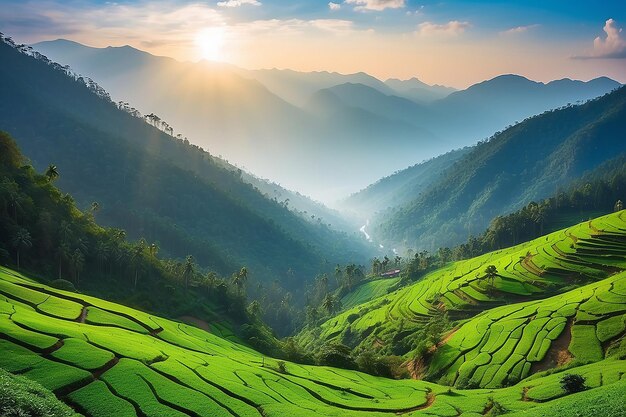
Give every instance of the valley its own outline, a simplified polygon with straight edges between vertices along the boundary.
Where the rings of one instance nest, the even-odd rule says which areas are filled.
[[[555,417],[626,417],[626,44],[623,8],[611,1],[592,4],[505,2],[492,5],[458,0],[418,4],[410,0],[358,0],[280,3],[275,0],[72,2],[56,0],[4,0],[0,14],[0,417]]]

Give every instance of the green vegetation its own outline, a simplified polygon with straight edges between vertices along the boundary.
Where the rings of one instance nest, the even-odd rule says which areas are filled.
[[[386,206],[379,207],[379,214],[372,220],[372,235],[416,249],[433,251],[440,247],[457,245],[486,228],[494,217],[520,209],[530,202],[544,198],[603,163],[624,153],[622,134],[626,125],[626,87],[613,92],[579,106],[568,106],[529,118],[483,141],[441,173],[439,178],[427,186],[410,202],[385,210]],[[612,186],[607,189],[590,189],[591,195],[621,192],[619,187]],[[611,211],[616,198],[608,205],[599,206],[604,210]],[[513,245],[525,240],[512,236]],[[497,242],[494,249],[509,243]]]
[[[615,273],[626,268],[626,212],[621,211],[550,234],[527,243],[450,264],[429,273],[416,283],[344,311],[317,327],[309,326],[296,340],[310,352],[327,343],[343,344],[355,348],[357,355],[373,348],[379,356],[404,355],[409,359],[416,356],[427,363],[434,354],[433,367],[427,374],[433,378],[441,378],[440,371],[447,366],[449,378],[442,382],[455,383],[460,377],[455,373],[465,361],[469,377],[461,379],[463,385],[499,386],[509,384],[530,374],[531,362],[540,362],[549,349],[551,341],[559,337],[565,327],[566,317],[581,317],[572,330],[571,352],[580,362],[597,361],[605,357],[605,349],[622,349],[610,343],[624,333],[624,323],[617,317],[624,301],[621,294],[605,294],[613,309],[605,316],[606,305],[593,298],[582,304],[580,291],[571,289],[589,282],[597,282],[586,288],[605,288],[614,282],[616,287],[624,282]],[[541,316],[533,310],[549,301],[531,301],[567,291],[571,291],[553,299],[554,311],[545,310]],[[498,365],[487,376],[474,375],[474,369],[481,366],[484,371],[493,359]],[[581,307],[576,314],[574,300],[568,306],[565,299],[579,300]],[[481,347],[488,342],[491,353],[481,354]],[[506,328],[496,322],[501,318],[507,322]],[[505,362],[508,369],[500,371],[500,365]],[[446,334],[453,326],[458,332]],[[445,353],[453,350],[458,353],[449,356]],[[465,333],[469,339],[462,343]],[[512,372],[510,380],[503,380]],[[529,320],[535,314],[538,320]],[[490,323],[496,324],[492,332]]]
[[[244,335],[242,325],[246,330],[246,339],[260,349],[280,355],[278,343],[257,317],[246,310],[248,304],[244,290],[248,273],[245,267],[238,270],[233,277],[220,277],[213,271],[201,271],[190,256],[184,262],[160,259],[157,246],[142,239],[136,242],[127,242],[124,230],[100,227],[95,221],[93,211],[83,212],[77,209],[71,197],[60,192],[52,182],[58,175],[52,175],[50,166],[43,175],[37,174],[21,154],[12,138],[0,131],[0,261],[33,272],[42,277],[52,279],[51,286],[69,291],[88,290],[104,296],[174,317],[185,317],[219,327],[221,334]],[[111,314],[106,307],[87,306],[85,311],[80,303],[50,295],[43,294],[24,288],[16,295],[21,301],[35,295],[37,310],[56,317],[73,320],[85,316],[91,324],[113,326],[134,331],[148,332],[152,329],[149,323],[141,327],[127,317]],[[28,236],[29,245],[15,245],[16,237],[23,239]],[[5,290],[0,282],[0,294]]]
[[[53,393],[47,390],[41,385],[22,376],[15,376],[0,368],[0,415],[4,417],[80,417],[75,412],[56,398]]]
[[[268,288],[274,280],[293,295],[302,297],[302,284],[324,270],[330,272],[335,264],[365,259],[370,250],[354,236],[336,232],[324,221],[311,221],[309,215],[299,215],[290,210],[287,203],[270,198],[243,180],[241,171],[182,138],[172,137],[170,128],[152,114],[146,120],[126,103],[118,105],[110,101],[107,93],[91,80],[79,76],[23,46],[14,46],[0,35],[0,88],[4,99],[0,103],[0,130],[6,130],[15,137],[22,151],[30,158],[36,170],[44,173],[52,163],[60,177],[49,176],[64,191],[72,194],[79,208],[94,215],[101,224],[124,229],[134,241],[143,238],[158,245],[162,256],[182,260],[190,254],[201,269],[210,269],[225,277],[245,265],[250,269],[250,283],[263,284],[257,296],[271,295]],[[36,252],[21,238],[17,244],[21,254]],[[66,255],[80,265],[82,260],[73,247]],[[280,304],[281,299],[271,301],[268,306]],[[8,246],[12,256],[15,244]],[[49,263],[51,271],[57,263]]]
[[[377,279],[364,282],[343,297],[340,301],[343,308],[351,308],[357,305],[362,304],[372,299],[388,293],[393,288],[400,282],[400,278],[389,278],[385,279]]]
[[[199,329],[98,299],[41,285],[12,270],[1,270],[2,298],[0,305],[0,368],[24,375],[51,390],[61,399],[89,416],[186,416],[240,416],[244,417],[275,416],[379,416],[395,414],[447,416],[452,415],[481,415],[486,408],[494,416],[498,410],[525,411],[570,399],[560,385],[565,373],[584,376],[588,390],[571,398],[599,391],[613,393],[613,387],[626,372],[626,360],[609,359],[547,375],[538,374],[511,387],[497,390],[457,390],[423,381],[386,379],[341,369],[303,365],[268,358],[248,348]],[[109,318],[90,325],[89,315],[73,319],[37,308],[50,296],[96,311],[93,307],[110,313]],[[130,320],[137,329],[122,328],[117,325]],[[622,290],[624,286],[615,279],[613,288]]]

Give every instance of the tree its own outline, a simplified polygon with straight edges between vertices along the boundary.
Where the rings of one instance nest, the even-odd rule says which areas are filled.
[[[14,237],[12,242],[13,246],[16,250],[16,254],[17,268],[19,271],[20,267],[20,252],[29,248],[32,247],[32,241],[30,233],[24,228],[19,228],[16,233]]]
[[[233,276],[233,283],[237,288],[240,295],[243,293],[243,290],[247,281],[248,275],[248,271],[246,267],[242,267],[240,271]]]
[[[486,279],[488,283],[490,291],[494,291],[495,287],[494,285],[495,279],[498,275],[498,271],[495,265],[488,265],[485,270],[485,274],[484,279]]]
[[[131,255],[131,260],[134,267],[134,280],[133,287],[136,288],[137,286],[139,274],[139,270],[141,266],[141,263],[146,246],[144,240],[140,240],[138,244],[133,247]]]
[[[78,248],[76,248],[73,253],[71,257],[71,263],[75,276],[75,286],[78,287],[80,283],[80,273],[81,273],[85,263],[85,257],[82,251]]]
[[[183,277],[185,285],[185,288],[188,288],[190,278],[192,277],[195,271],[194,259],[192,255],[188,255],[186,258],[183,273]]]
[[[566,393],[570,394],[580,392],[585,390],[586,386],[585,384],[586,380],[583,376],[576,374],[566,374],[560,379],[560,384],[562,388]]]
[[[60,177],[59,173],[56,165],[50,164],[47,168],[44,174],[47,178],[49,182],[52,182]]]
[[[381,265],[380,260],[376,257],[375,256],[372,260],[372,272],[374,275],[378,275],[380,272],[380,267]]]
[[[322,303],[322,307],[327,310],[328,314],[332,314],[337,311],[339,307],[339,303],[335,296],[329,293],[327,293]]]
[[[614,210],[615,212],[623,210],[623,204],[621,200],[619,200],[615,203]]]
[[[256,299],[249,304],[247,309],[250,314],[254,317],[258,317],[260,315],[261,311],[261,306],[260,304]]]

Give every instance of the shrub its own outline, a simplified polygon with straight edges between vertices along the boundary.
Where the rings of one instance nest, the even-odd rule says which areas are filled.
[[[351,356],[351,349],[347,346],[336,343],[328,343],[324,344],[317,355],[317,360],[320,365],[332,366],[347,369],[359,369]]]
[[[277,364],[277,371],[282,374],[286,374],[287,373],[287,369],[286,364],[284,361],[278,361]]]
[[[580,392],[586,390],[585,381],[586,381],[584,377],[580,375],[576,374],[566,374],[561,378],[560,383],[561,386],[564,391],[569,394]]]
[[[506,413],[508,410],[497,401],[494,400],[493,397],[488,397],[488,400],[485,406],[483,413],[483,415],[488,416],[498,416]]]
[[[77,416],[71,409],[57,399],[52,392],[48,391],[41,385],[22,376],[14,376],[0,368],[0,416],[7,417],[21,417],[25,416],[34,417],[72,417]]]
[[[66,291],[77,292],[77,291],[72,282],[62,279],[57,279],[50,282],[50,286],[57,289]]]

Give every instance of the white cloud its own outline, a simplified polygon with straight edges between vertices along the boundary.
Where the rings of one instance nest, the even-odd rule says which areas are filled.
[[[606,34],[606,38],[596,37],[594,41],[594,51],[598,57],[617,58],[626,58],[626,40],[621,38],[622,28],[617,28],[617,21],[608,18],[603,29]]]
[[[603,30],[607,36],[599,36],[594,39],[593,45],[593,49],[585,54],[572,57],[575,59],[626,59],[626,39],[622,38],[622,29],[617,27],[617,22],[613,19],[608,19],[605,23]]]
[[[538,24],[531,24],[533,25],[520,26],[514,27],[504,31],[500,32],[500,34],[507,35],[513,35],[525,33],[539,26]]]
[[[243,5],[247,5],[260,6],[263,4],[260,1],[256,0],[229,0],[225,1],[221,1],[216,4],[220,7],[227,7],[231,8],[235,7],[239,7]]]
[[[341,7],[342,6],[338,3],[330,2],[328,4],[330,10],[333,11],[339,10]]]
[[[377,11],[381,11],[387,9],[396,9],[405,7],[405,0],[345,0],[345,4],[356,5],[355,10],[360,11],[370,10]]]
[[[445,36],[449,37],[453,36],[457,36],[463,33],[467,28],[471,27],[470,22],[463,22],[454,20],[443,24],[438,24],[430,22],[425,22],[418,25],[416,33],[423,36]]]

